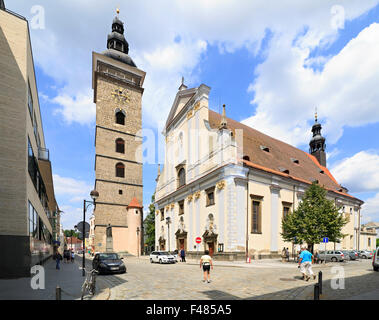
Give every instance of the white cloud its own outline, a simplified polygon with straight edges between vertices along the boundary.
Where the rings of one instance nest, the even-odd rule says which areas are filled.
[[[362,151],[349,158],[344,159],[333,167],[331,171],[335,178],[343,185],[348,188],[350,192],[354,193],[373,192],[379,192],[379,154],[368,151]]]
[[[362,215],[362,221],[363,223],[374,222],[379,222],[379,191],[375,196],[370,198],[366,200],[362,207],[361,213]]]
[[[257,105],[256,114],[243,122],[249,125],[280,139],[296,145],[304,144],[309,141],[309,132],[311,125],[308,121],[313,119],[314,110],[317,105],[319,117],[324,124],[324,131],[330,144],[336,143],[341,136],[345,126],[355,127],[379,121],[379,93],[377,89],[379,84],[379,75],[377,71],[379,67],[379,24],[374,23],[362,31],[353,39],[335,56],[326,61],[323,71],[315,71],[305,66],[310,50],[327,38],[323,35],[315,35],[308,32],[297,40],[294,46],[291,37],[278,35],[272,40],[267,60],[256,69],[257,79],[247,90],[256,92],[252,104]]]
[[[62,177],[56,174],[53,175],[55,195],[59,197],[70,197],[72,202],[78,201],[79,198],[82,201],[89,196],[90,192],[93,187],[88,182],[68,177]]]
[[[222,50],[231,52],[244,46],[257,52],[267,29],[272,30],[274,34],[285,36],[291,42],[304,27],[308,28],[307,36],[300,39],[298,52],[289,52],[285,45],[274,47],[270,50],[283,50],[282,64],[276,64],[279,77],[277,83],[290,80],[282,77],[280,68],[288,69],[295,67],[294,73],[300,70],[310,48],[333,41],[337,31],[331,26],[332,16],[331,9],[335,4],[335,0],[307,2],[300,0],[267,2],[267,0],[241,0],[237,3],[228,0],[158,1],[143,0],[121,4],[121,18],[126,24],[126,37],[130,45],[130,54],[140,68],[148,71],[145,87],[144,109],[147,123],[156,124],[164,122],[179,84],[181,76],[185,76],[189,85],[196,85],[198,81],[193,71],[198,64],[205,49],[205,43],[217,45]],[[92,120],[91,111],[84,112],[85,103],[80,103],[78,108],[69,108],[68,104],[82,102],[84,95],[91,91],[91,51],[105,51],[106,35],[110,32],[111,22],[115,14],[114,9],[120,2],[116,0],[105,1],[94,4],[89,0],[57,2],[42,0],[38,3],[44,7],[46,15],[46,30],[32,30],[32,41],[35,60],[45,73],[53,78],[60,87],[56,101],[61,104],[60,113],[68,123],[76,121],[83,124]],[[359,16],[377,4],[378,0],[369,0],[364,2],[351,0],[342,2],[346,19],[350,20]],[[289,99],[288,95],[279,96],[284,92],[280,90],[269,99],[262,99],[267,102],[278,103],[286,108],[286,114],[295,105],[305,101],[311,104],[308,99],[288,100],[286,104],[280,102]],[[17,0],[7,3],[10,9],[31,19],[30,9],[32,5],[28,0]],[[301,140],[301,132],[306,126],[301,118],[291,122],[296,142]],[[298,88],[301,90],[312,84],[310,72],[303,71],[301,79],[307,81]],[[258,111],[257,120],[270,111],[263,106]],[[276,129],[274,134],[281,134],[286,127]],[[313,105],[304,104],[300,107],[313,109]],[[271,127],[273,119],[266,119],[266,124]],[[181,40],[178,44],[173,40],[179,35]],[[307,120],[312,115],[309,110]]]
[[[56,109],[55,112],[62,115],[64,120],[69,124],[73,122],[77,122],[83,125],[88,124],[94,121],[96,116],[96,108],[93,102],[93,93],[89,92],[88,94],[84,94],[80,93],[73,97],[65,93],[57,96],[53,99],[51,101],[62,106],[60,109]]]

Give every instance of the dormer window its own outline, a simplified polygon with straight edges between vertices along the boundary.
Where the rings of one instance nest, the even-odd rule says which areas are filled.
[[[262,150],[269,153],[270,151],[269,147],[265,146],[260,145],[262,146],[260,146],[261,150]]]
[[[299,164],[299,160],[294,158],[291,158],[291,161],[296,164]]]
[[[322,170],[319,171],[320,174],[324,174],[325,172]]]
[[[246,155],[244,157],[243,155],[243,160],[250,161],[250,157]]]
[[[285,168],[281,167],[279,167],[280,172],[284,173],[289,174],[289,170]]]

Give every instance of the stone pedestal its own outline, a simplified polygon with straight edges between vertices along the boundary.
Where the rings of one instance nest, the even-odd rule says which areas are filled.
[[[113,252],[113,238],[111,237],[107,237],[106,242],[106,252]]]

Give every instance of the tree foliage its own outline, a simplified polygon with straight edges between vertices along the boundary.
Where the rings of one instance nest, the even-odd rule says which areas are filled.
[[[155,199],[155,193],[152,197],[151,203],[149,206],[149,213],[145,219],[144,221],[145,227],[145,235],[146,233],[145,244],[150,248],[155,245],[155,207],[154,203]]]
[[[65,230],[63,231],[66,238],[67,237],[78,237],[79,235],[79,233],[77,232],[74,231],[76,230]]]
[[[326,198],[326,190],[314,182],[306,191],[303,198],[298,207],[294,212],[288,214],[282,221],[282,231],[281,235],[283,240],[292,242],[296,239],[295,243],[307,243],[310,247],[317,243],[321,243],[324,237],[328,237],[330,242],[339,242],[345,236],[342,233],[343,226],[348,222],[338,210],[333,201]]]

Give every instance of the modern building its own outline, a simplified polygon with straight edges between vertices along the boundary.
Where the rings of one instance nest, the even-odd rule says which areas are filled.
[[[101,53],[93,53],[93,77],[94,101],[96,105],[96,124],[95,145],[96,149],[95,162],[95,188],[99,193],[99,197],[96,202],[93,251],[112,251],[122,254],[130,254],[137,255],[141,250],[142,237],[137,235],[142,228],[142,208],[141,204],[143,199],[141,138],[142,120],[142,97],[144,90],[143,85],[145,77],[145,72],[137,68],[135,64],[129,55],[129,45],[124,36],[124,25],[117,15],[114,19],[112,25],[112,32],[108,35],[107,50]]]
[[[59,210],[55,199],[49,151],[46,147],[37,88],[28,21],[23,17],[6,9],[2,0],[0,6],[0,159],[0,278],[30,276],[30,270],[33,265],[40,263],[50,257],[53,251],[52,241],[56,235],[57,227],[55,223]]]
[[[162,172],[158,172],[155,200],[156,210],[156,250],[166,250],[185,249],[190,256],[206,249],[217,259],[244,260],[248,256],[253,259],[265,258],[278,256],[283,247],[292,248],[292,244],[283,241],[280,234],[282,217],[292,210],[296,209],[306,190],[315,181],[327,190],[327,197],[334,201],[349,221],[342,232],[347,235],[340,243],[328,243],[327,248],[337,248],[356,249],[359,245],[360,207],[364,202],[348,194],[348,191],[337,182],[326,167],[325,146],[325,138],[321,134],[321,125],[316,118],[315,123],[312,128],[313,135],[308,153],[262,133],[250,127],[226,117],[225,105],[222,115],[209,109],[208,99],[210,88],[203,84],[196,88],[187,88],[182,81],[174,101],[163,132],[166,140],[165,149],[165,163]],[[315,248],[323,249],[325,245],[321,244]],[[200,238],[200,245],[195,241]]]

